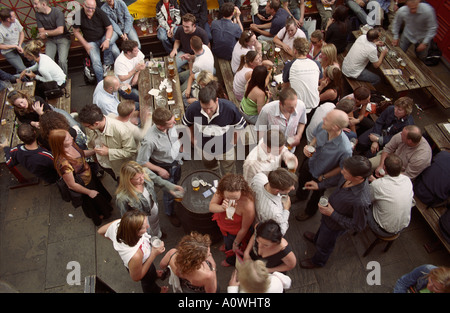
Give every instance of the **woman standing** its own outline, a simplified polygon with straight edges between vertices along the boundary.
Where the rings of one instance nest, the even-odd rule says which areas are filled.
[[[171,284],[174,292],[201,293],[214,293],[218,292],[217,278],[216,273],[216,264],[212,256],[210,249],[211,241],[209,235],[202,235],[193,231],[190,235],[185,235],[178,244],[176,248],[169,250],[160,262],[160,268],[163,269],[169,268],[170,272],[169,284]]]
[[[54,159],[55,168],[66,184],[68,188],[78,193],[82,194],[82,202],[81,206],[86,217],[91,218],[96,226],[100,225],[103,219],[109,218],[113,209],[110,204],[112,197],[95,175],[93,175],[89,166],[85,159],[86,156],[90,156],[94,154],[93,150],[84,151],[79,148],[68,131],[61,129],[50,130],[49,138],[49,142]]]
[[[241,112],[248,123],[255,124],[257,120],[259,114],[263,106],[270,101],[270,97],[267,88],[269,81],[270,77],[269,72],[265,66],[260,65],[255,67],[253,71],[250,79],[247,85],[246,90],[244,96],[241,101]]]
[[[116,203],[122,216],[128,211],[135,209],[145,213],[148,217],[148,221],[150,226],[149,231],[150,235],[161,238],[163,234],[160,227],[158,213],[158,202],[154,186],[155,184],[172,193],[178,190],[183,190],[181,186],[174,185],[167,180],[163,179],[147,168],[140,165],[133,160],[123,164],[121,168],[119,185],[116,191]]]
[[[334,44],[336,47],[338,55],[339,54],[345,51],[348,43],[348,37],[350,33],[350,26],[348,22],[348,8],[344,5],[339,5],[334,12],[332,18],[328,19],[327,25],[325,31],[325,42],[328,44]]]
[[[224,238],[224,249],[228,255],[226,259],[220,265],[227,267],[235,264],[235,253],[242,248],[244,250],[251,234],[252,225],[255,217],[255,212],[254,195],[252,190],[242,175],[232,174],[226,174],[219,182],[216,192],[210,202],[209,211],[213,213],[213,219],[217,222],[218,226],[221,231]]]
[[[275,221],[270,219],[270,220],[264,222],[257,225],[255,233],[251,238],[247,247],[244,253],[244,260],[262,260],[266,262],[266,265],[270,273],[277,271],[283,273],[295,267],[296,263],[296,258],[291,248],[286,240],[282,235],[280,226]]]
[[[151,237],[147,234],[148,222],[145,214],[136,210],[132,210],[125,213],[120,220],[118,219],[99,228],[98,233],[103,236],[110,239],[113,243],[114,248],[119,254],[133,281],[140,282],[144,293],[166,293],[168,290],[168,286],[160,287],[155,282],[161,275],[161,271],[157,272],[153,262],[157,256],[165,251],[164,243],[162,241],[160,246],[152,246],[151,241]]]

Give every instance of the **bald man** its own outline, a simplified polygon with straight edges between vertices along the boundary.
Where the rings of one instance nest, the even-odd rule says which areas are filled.
[[[118,91],[120,86],[120,80],[115,76],[109,75],[104,78],[104,80],[100,81],[97,85],[94,91],[93,98],[93,104],[96,104],[101,110],[104,115],[108,115],[111,113],[115,114],[117,117],[118,113],[117,108],[120,102],[118,95]]]
[[[347,114],[340,110],[334,109],[326,114],[322,121],[312,133],[313,137],[309,145],[304,147],[303,152],[306,157],[299,172],[299,182],[296,195],[298,200],[307,200],[310,191],[303,189],[306,182],[313,180],[317,182],[321,182],[328,179],[336,179],[341,170],[342,166],[344,160],[352,156],[352,150],[350,141],[343,131],[344,128],[348,126],[349,120]],[[313,216],[317,211],[318,207],[317,205],[320,198],[324,193],[325,189],[313,190],[310,198],[306,205],[304,212],[299,212],[296,216],[296,220],[303,221]],[[315,152],[311,153],[308,149],[310,145],[315,148]]]

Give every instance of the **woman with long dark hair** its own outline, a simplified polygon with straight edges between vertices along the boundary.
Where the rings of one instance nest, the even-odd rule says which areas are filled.
[[[247,84],[246,90],[244,96],[241,101],[241,112],[248,123],[255,124],[257,120],[259,114],[263,106],[268,103],[270,98],[269,94],[267,90],[267,86],[269,82],[269,72],[265,66],[259,65],[254,68],[250,79]]]
[[[346,48],[348,42],[347,41],[350,30],[348,19],[348,8],[344,5],[340,5],[336,7],[336,8],[332,16],[328,21],[325,31],[325,42],[328,44],[335,44],[338,54],[344,52]]]

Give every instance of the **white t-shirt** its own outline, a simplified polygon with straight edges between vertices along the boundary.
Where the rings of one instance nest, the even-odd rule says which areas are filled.
[[[9,45],[18,45],[20,33],[23,29],[23,28],[19,21],[16,19],[14,23],[13,22],[9,28],[6,27],[2,24],[0,24],[0,44]],[[2,54],[5,54],[15,49],[11,48],[13,49],[0,50]]]
[[[137,56],[131,59],[129,59],[125,56],[123,50],[120,55],[116,58],[114,65],[114,73],[117,77],[120,75],[128,75],[129,72],[134,69],[139,62],[145,58],[144,54],[140,51],[139,52]],[[133,76],[128,79],[124,81],[123,82],[123,83],[127,83],[129,84],[133,77]]]
[[[306,36],[304,32],[301,29],[297,28],[297,30],[293,37],[289,37],[288,33],[286,31],[286,27],[283,27],[277,34],[276,36],[285,44],[288,45],[292,50],[293,48],[293,43],[296,38],[306,38]]]
[[[44,82],[52,81],[56,81],[60,87],[66,80],[66,75],[56,62],[48,56],[44,54],[40,54],[40,58],[39,63],[36,63],[28,69],[34,71],[38,71],[40,75],[36,75],[36,80]]]
[[[192,69],[193,73],[197,75],[203,70],[209,71],[210,73],[214,73],[214,57],[211,51],[208,46],[202,44],[203,52],[201,55],[196,55],[194,60]]]
[[[105,234],[105,237],[112,240],[114,249],[118,252],[126,268],[128,268],[128,264],[131,259],[140,248],[143,253],[143,257],[142,264],[146,261],[150,255],[151,251],[151,245],[150,240],[151,236],[146,233],[144,233],[138,242],[135,246],[131,247],[124,243],[119,243],[116,238],[118,228],[120,223],[120,219],[115,221],[110,225]]]
[[[320,73],[320,69],[316,62],[312,60],[305,58],[307,59],[298,59],[294,61],[289,70],[289,81],[291,86],[296,92],[299,100],[303,101],[306,107],[307,113],[308,113],[313,109],[317,107],[320,101],[318,88]]]
[[[250,48],[245,48],[240,45],[239,40],[235,45],[232,53],[232,57],[231,64],[232,72],[235,73],[239,67],[241,59],[241,55],[246,55],[248,51],[253,50],[255,49],[253,47],[249,49]]]
[[[361,73],[365,69],[369,62],[374,63],[378,61],[378,56],[376,44],[368,41],[366,35],[361,35],[355,42],[350,49],[350,50],[344,59],[342,66],[342,72],[345,76],[353,78],[357,78]]]

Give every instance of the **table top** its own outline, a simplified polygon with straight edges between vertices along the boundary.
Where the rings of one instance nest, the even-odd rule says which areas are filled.
[[[384,39],[385,45],[389,51],[384,58],[382,63],[379,68],[396,92],[403,92],[405,91],[419,89],[431,86],[431,84],[414,63],[410,59],[405,52],[398,47],[393,47],[392,42],[393,38],[391,33],[380,28],[381,34],[380,38]],[[387,73],[393,70],[401,70],[401,75],[390,75]],[[356,39],[362,34],[361,30],[356,30],[352,32]],[[401,63],[402,59],[405,63],[405,67],[402,69]],[[378,51],[381,52],[381,47],[378,47]],[[394,54],[390,51],[395,51],[395,54]]]
[[[158,107],[157,98],[149,94],[150,90],[155,89],[160,91],[160,95],[165,101],[164,107],[172,111],[176,108],[180,108],[180,119],[176,120],[177,125],[181,124],[181,119],[184,113],[184,107],[182,99],[181,88],[176,64],[174,64],[174,71],[175,75],[173,77],[169,77],[168,64],[168,56],[161,58],[153,58],[155,64],[164,62],[163,71],[165,76],[161,77],[159,73],[154,69],[148,67],[144,70],[140,72],[138,84],[139,88],[139,95],[140,115],[142,123],[144,124],[149,110],[153,110]],[[165,86],[160,85],[165,79],[172,84],[173,94],[173,100],[168,100],[167,94]]]
[[[182,201],[183,206],[188,210],[194,213],[200,214],[204,214],[209,213],[209,205],[213,195],[215,192],[215,185],[220,181],[220,177],[214,172],[206,170],[198,170],[200,171],[195,171],[187,175],[183,180],[180,185],[184,188],[186,192],[184,197]],[[200,181],[200,188],[198,191],[194,191],[192,185],[192,178],[197,177]]]
[[[263,55],[263,60],[270,60],[274,63],[272,76],[268,88],[272,95],[272,100],[278,100],[278,94],[282,86],[282,82],[277,84],[274,80],[273,76],[276,76],[282,74],[284,66],[287,62],[292,60],[293,58],[288,54],[280,47],[276,46],[271,40],[271,42],[267,42],[268,46],[264,48]],[[281,49],[277,54],[275,50],[277,48]],[[270,49],[267,48],[272,48]]]
[[[440,150],[445,150],[450,151],[450,134],[448,129],[450,129],[450,122],[446,122],[448,123],[440,123],[432,124],[425,126],[425,130]]]

